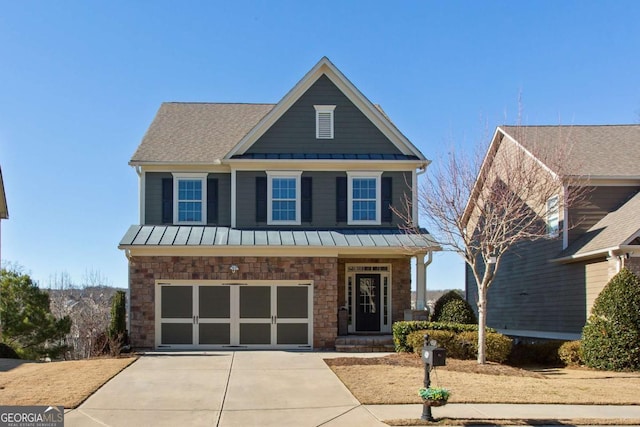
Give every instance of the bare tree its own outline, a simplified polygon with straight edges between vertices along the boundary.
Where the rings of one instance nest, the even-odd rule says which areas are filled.
[[[75,285],[70,276],[67,272],[57,273],[49,278],[49,289],[52,313],[57,317],[69,316],[72,320],[71,332],[65,337],[66,345],[70,348],[69,357],[73,359],[88,358],[101,354],[107,344],[106,333],[109,324],[110,316],[111,299],[116,289],[109,287],[109,279],[98,271],[88,270],[84,275],[79,286]]]
[[[451,149],[445,158],[433,165],[419,188],[418,197],[419,206],[427,222],[427,227],[444,250],[454,251],[464,259],[476,282],[478,294],[478,364],[486,363],[486,346],[485,331],[487,315],[487,292],[499,268],[503,255],[519,242],[558,237],[560,221],[565,208],[584,196],[584,187],[579,186],[579,178],[566,173],[572,160],[570,127],[563,136],[559,131],[557,141],[535,140],[534,132],[522,132],[523,127],[509,127],[509,136],[498,130],[488,148],[481,147],[472,155]]]

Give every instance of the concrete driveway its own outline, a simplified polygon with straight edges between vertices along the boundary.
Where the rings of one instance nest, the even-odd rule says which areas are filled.
[[[78,408],[65,414],[65,426],[223,426],[354,426],[385,426],[352,396],[322,360],[327,354],[311,352],[255,351],[236,352],[162,353],[145,355],[106,384]]]

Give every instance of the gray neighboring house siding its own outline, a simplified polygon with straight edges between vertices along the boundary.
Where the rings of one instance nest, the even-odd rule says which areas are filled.
[[[247,153],[311,153],[334,154],[401,154],[400,150],[391,143],[382,133],[331,81],[328,77],[322,76],[290,107],[286,113],[253,144]],[[315,110],[314,105],[335,105],[334,118],[334,139],[316,139],[315,120]]]
[[[524,242],[506,253],[502,258],[500,268],[488,291],[487,300],[487,325],[500,330],[529,330],[568,333],[580,333],[586,320],[585,312],[586,304],[585,269],[582,263],[563,265],[549,261],[549,254],[559,253],[562,248],[562,237],[551,240],[541,240],[534,242]],[[466,266],[466,286],[468,301],[475,303],[477,299],[477,288],[470,269]],[[474,308],[477,314],[477,305],[471,304]]]
[[[345,222],[336,222],[336,177],[347,177],[346,172],[303,172],[302,177],[312,177],[312,222],[294,226],[287,225],[286,228],[342,228],[346,227],[353,228],[383,228],[396,227],[403,223],[397,215],[392,215],[392,223],[383,222],[378,226],[367,225],[363,226],[350,226]],[[266,177],[266,173],[257,171],[238,171],[236,175],[237,198],[237,220],[236,227],[241,228],[251,228],[267,226],[266,222],[256,223],[256,190],[255,185],[256,177]],[[412,178],[412,172],[384,172],[382,177],[392,177],[392,204],[400,209],[405,205],[405,195],[411,197],[410,189]]]
[[[173,178],[172,174],[168,172],[147,172],[145,175],[145,224],[152,225],[158,225],[162,224],[162,180],[165,178]],[[231,212],[230,208],[231,204],[231,178],[229,173],[209,173],[208,179],[218,179],[218,222],[214,225],[225,226],[230,226],[231,220]]]

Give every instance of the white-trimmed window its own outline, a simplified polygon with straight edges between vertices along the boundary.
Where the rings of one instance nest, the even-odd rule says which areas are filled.
[[[547,200],[546,213],[547,234],[550,236],[557,236],[559,229],[559,198],[557,195],[552,197]]]
[[[174,192],[173,190],[174,197],[173,222],[176,224],[202,224],[206,223],[206,193],[207,173],[174,173]]]
[[[267,192],[268,196],[267,205],[267,224],[298,225],[301,223],[301,198],[300,194],[301,184],[301,177],[302,171],[267,171]]]
[[[316,113],[316,139],[334,139],[334,115],[335,105],[314,105]]]
[[[381,222],[381,178],[382,172],[347,172],[348,178],[347,192],[348,196],[348,224],[352,225],[364,224],[379,225]]]

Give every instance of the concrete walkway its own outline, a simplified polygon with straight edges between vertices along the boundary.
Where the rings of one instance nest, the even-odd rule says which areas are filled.
[[[421,417],[422,405],[361,405],[323,362],[323,358],[347,356],[339,353],[262,351],[244,352],[154,353],[145,355],[106,384],[77,409],[66,412],[64,426],[223,426],[386,426],[380,420]],[[640,420],[640,406],[525,405],[484,404],[449,404],[443,407],[433,408],[433,416],[476,419],[535,419],[558,420],[572,418],[624,418]],[[381,355],[376,353],[352,355],[362,357]]]

